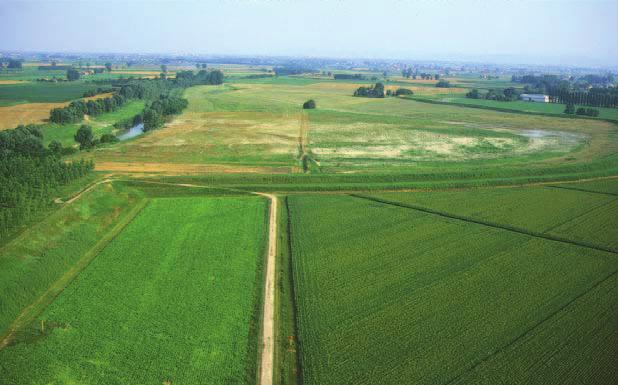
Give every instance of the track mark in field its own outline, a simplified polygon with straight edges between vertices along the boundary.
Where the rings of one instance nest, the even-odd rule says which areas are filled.
[[[606,192],[597,191],[591,190],[575,187],[560,186],[548,185],[547,187],[559,189],[571,190],[589,193],[596,194],[614,196],[618,196],[618,193]]]
[[[269,227],[268,250],[266,268],[266,277],[265,281],[263,305],[262,340],[263,347],[261,353],[260,378],[259,385],[272,385],[273,381],[274,345],[274,320],[275,298],[275,265],[277,238],[277,199],[274,195],[265,193],[255,193],[258,195],[265,197],[270,200],[269,221]]]
[[[587,242],[582,242],[529,230],[508,225],[499,224],[454,214],[419,206],[393,201],[383,199],[359,194],[349,194],[350,196],[362,199],[368,200],[387,205],[410,209],[447,218],[486,226],[499,229],[552,241],[568,244],[611,253],[618,254],[618,249],[589,243]]]
[[[5,335],[1,336],[0,345],[1,349],[10,344],[16,332],[30,323],[50,304],[61,294],[64,290],[96,257],[103,249],[110,242],[139,214],[146,205],[149,200],[145,200],[136,204],[127,215],[127,217],[118,223],[105,235],[68,270],[59,278],[34,302],[22,310],[22,311],[8,329]]]
[[[452,384],[468,373],[472,371],[485,362],[509,348],[530,334],[541,325],[592,291],[614,276],[618,271],[617,270],[602,278],[578,295],[573,298],[545,317],[540,320],[525,331],[504,345],[498,348],[484,357],[478,360],[470,367],[442,385],[448,385]]]

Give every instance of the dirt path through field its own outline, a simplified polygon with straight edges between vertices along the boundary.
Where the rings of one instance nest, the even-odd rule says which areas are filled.
[[[270,200],[269,228],[268,251],[266,267],[266,275],[264,291],[263,308],[262,339],[262,347],[259,385],[272,385],[273,381],[274,347],[274,319],[275,297],[275,265],[277,238],[277,199],[274,195],[263,193],[256,193]]]

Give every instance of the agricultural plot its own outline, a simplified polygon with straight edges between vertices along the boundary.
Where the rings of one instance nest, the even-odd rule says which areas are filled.
[[[448,215],[452,214],[501,226],[508,226],[548,235],[618,250],[618,196],[570,189],[550,187],[535,187],[530,188],[496,189],[483,189],[460,192],[438,192],[409,194],[403,193],[385,193],[371,195],[386,200],[424,208],[435,209]]]
[[[33,82],[14,84],[0,84],[0,106],[5,106],[26,103],[59,103],[81,98],[85,92],[101,86],[99,85],[89,84],[82,81],[74,82],[50,83],[43,83]]]
[[[89,252],[118,225],[130,220],[132,213],[132,207],[138,205],[141,199],[140,194],[126,190],[110,184],[104,184],[83,195],[81,199],[59,209],[40,222],[22,232],[15,238],[0,247],[0,335],[3,340],[12,323],[24,308],[33,303],[69,271],[80,264],[81,260],[87,261]]]
[[[261,293],[262,259],[264,254],[266,201],[256,197],[207,198],[203,197],[153,199],[123,231],[113,239],[79,276],[68,286],[31,326],[30,332],[0,351],[0,377],[6,383],[66,383],[147,384],[173,383],[187,384],[218,383],[255,384],[259,298]]]
[[[421,103],[398,98],[372,99],[351,97],[352,93],[359,84],[329,81],[298,84],[284,82],[312,80],[282,77],[275,79],[257,79],[263,84],[232,83],[219,87],[205,86],[189,88],[184,95],[190,101],[187,110],[162,130],[157,131],[129,143],[94,151],[88,154],[100,164],[115,162],[133,163],[148,162],[156,163],[225,165],[241,172],[250,167],[260,167],[273,173],[286,173],[307,171],[300,158],[308,156],[311,171],[322,173],[371,173],[457,171],[467,168],[478,170],[480,165],[517,168],[526,163],[535,168],[558,167],[576,167],[584,161],[597,161],[602,155],[615,154],[615,134],[610,123],[599,121],[586,121],[586,130],[581,130],[581,120],[561,119]],[[301,104],[311,98],[317,100],[318,108],[309,112],[300,111]]]
[[[618,266],[616,254],[453,219],[354,197],[301,195],[288,197],[291,225],[292,257],[303,384],[391,384],[504,383],[518,380],[522,383],[612,383],[612,360],[616,357],[616,273]],[[594,356],[583,358],[583,352],[593,352]]]

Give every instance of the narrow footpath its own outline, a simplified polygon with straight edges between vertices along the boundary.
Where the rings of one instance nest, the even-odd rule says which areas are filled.
[[[274,345],[274,319],[275,297],[275,264],[277,240],[277,206],[278,200],[274,195],[262,193],[256,193],[270,199],[269,228],[268,251],[266,266],[266,275],[264,291],[263,308],[262,337],[261,360],[259,382],[260,385],[272,385],[273,381]]]

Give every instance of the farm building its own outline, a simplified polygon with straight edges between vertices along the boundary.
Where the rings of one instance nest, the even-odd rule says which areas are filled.
[[[521,94],[520,97],[521,100],[535,102],[540,102],[545,103],[549,102],[549,96],[542,94]]]

